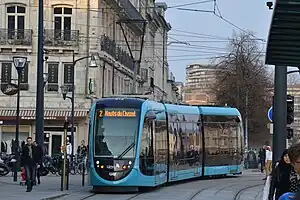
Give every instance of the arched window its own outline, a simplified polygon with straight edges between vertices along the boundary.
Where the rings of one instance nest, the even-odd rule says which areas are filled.
[[[60,40],[64,40],[68,41],[71,40],[71,31],[72,13],[72,8],[62,7],[55,7],[54,10],[54,26],[55,38]]]
[[[20,39],[24,38],[25,19],[26,9],[24,6],[16,5],[8,5],[6,10],[7,18],[8,37],[10,39]]]

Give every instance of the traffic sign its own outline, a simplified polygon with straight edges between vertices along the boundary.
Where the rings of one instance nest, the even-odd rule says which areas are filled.
[[[273,107],[271,107],[268,111],[268,119],[271,121],[269,122],[273,122]]]

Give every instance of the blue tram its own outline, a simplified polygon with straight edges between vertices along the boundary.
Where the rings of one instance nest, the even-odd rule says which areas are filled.
[[[241,116],[238,110],[234,108],[225,107],[193,106],[166,104],[140,98],[104,98],[96,101],[92,106],[91,113],[89,136],[89,160],[90,164],[89,177],[90,183],[95,190],[106,188],[133,190],[137,191],[139,187],[154,187],[165,183],[204,176],[210,176],[242,173],[243,137],[243,130]]]

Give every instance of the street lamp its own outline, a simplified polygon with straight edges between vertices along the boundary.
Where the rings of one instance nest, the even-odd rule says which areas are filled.
[[[74,113],[75,108],[74,110],[75,89],[75,66],[78,61],[88,58],[91,58],[90,62],[88,67],[92,68],[96,68],[98,67],[94,55],[82,57],[76,60],[75,59],[75,55],[73,51],[72,71],[72,82],[71,89],[72,95],[71,97],[67,96],[68,90],[69,92],[69,87],[65,85],[61,86],[61,91],[64,100],[67,98],[71,100],[71,138],[72,150],[72,154],[73,156],[74,140],[74,130],[75,118]]]
[[[19,129],[20,119],[19,115],[20,111],[20,84],[21,80],[22,72],[27,62],[27,58],[25,57],[13,57],[13,62],[15,67],[17,71],[18,77],[18,84],[17,82],[18,87],[17,100],[17,107],[16,120],[16,124],[15,143],[15,147],[14,151],[15,151],[16,162],[14,165],[14,174],[13,179],[15,183],[17,180],[17,172],[19,164]]]

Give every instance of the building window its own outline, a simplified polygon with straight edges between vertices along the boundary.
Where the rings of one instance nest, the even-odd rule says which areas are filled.
[[[8,83],[12,82],[12,79],[17,85],[18,75],[17,71],[11,62],[4,62],[2,63],[1,74],[1,81],[2,85],[6,83]],[[29,89],[28,78],[28,72],[29,64],[27,63],[24,67],[24,68],[21,74],[20,81],[20,90],[27,90]]]
[[[54,8],[54,29],[55,37],[57,40],[61,40],[70,41],[71,39],[71,32],[72,12],[72,8],[69,8],[58,7]]]
[[[112,86],[111,81],[112,77],[111,73],[112,74],[110,70],[108,70],[108,78],[107,83],[108,85],[107,86],[108,90],[107,95],[110,95],[112,91]]]
[[[121,76],[121,94],[125,93],[124,92],[124,80]]]
[[[155,36],[151,34],[150,37],[150,51],[151,49],[150,55],[151,53],[150,57],[153,58],[155,53]]]
[[[58,92],[59,90],[58,82],[59,68],[59,64],[57,63],[48,63],[48,76],[47,91],[53,91]]]
[[[67,63],[65,64],[64,65],[64,85],[67,85],[69,89],[69,93],[70,92],[72,91],[73,75],[73,65],[71,63]],[[74,77],[75,79],[75,76]]]
[[[10,39],[23,39],[24,37],[25,20],[26,8],[22,6],[18,6],[12,5],[14,6],[8,6],[6,11],[7,13],[7,19],[8,37]]]
[[[118,89],[118,94],[122,94],[122,89],[121,91],[122,85],[122,81],[121,76],[118,76],[118,84],[119,82]]]
[[[127,79],[127,81],[125,78],[124,83],[124,87],[125,85],[124,89],[125,91],[123,92],[128,93],[130,92],[130,80]]]
[[[147,83],[148,81],[148,69],[142,68],[141,69],[141,79]]]

